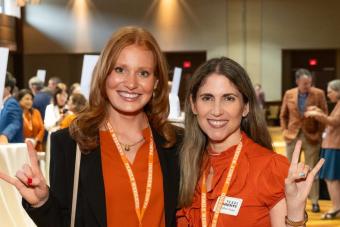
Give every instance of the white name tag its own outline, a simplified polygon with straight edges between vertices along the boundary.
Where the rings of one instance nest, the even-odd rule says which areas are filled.
[[[243,201],[243,200],[239,198],[229,197],[225,197],[221,208],[220,213],[225,214],[236,216],[238,215],[241,205]],[[220,196],[215,204],[214,208],[214,212],[216,211],[216,207],[221,197]]]

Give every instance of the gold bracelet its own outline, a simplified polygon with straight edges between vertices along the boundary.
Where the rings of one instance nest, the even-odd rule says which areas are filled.
[[[293,221],[288,218],[288,216],[285,216],[285,224],[287,224],[294,227],[303,226],[305,226],[306,222],[307,224],[308,219],[308,215],[306,211],[305,210],[304,219],[305,220],[299,221]]]

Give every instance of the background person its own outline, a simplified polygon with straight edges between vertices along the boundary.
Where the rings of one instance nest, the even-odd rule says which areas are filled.
[[[32,107],[33,103],[34,96],[32,92],[28,89],[21,89],[17,95],[17,99],[23,112],[22,116],[23,118],[23,133],[24,139],[30,139],[36,151],[42,151],[42,144],[44,136],[44,132],[45,132],[43,121],[41,117],[40,112],[36,109]]]
[[[60,129],[69,127],[72,122],[81,111],[85,109],[87,105],[87,101],[85,97],[85,96],[80,93],[75,93],[70,95],[67,105],[68,107],[68,111],[65,113],[64,114],[60,123]]]
[[[52,132],[59,129],[60,127],[60,123],[65,112],[68,110],[66,105],[68,97],[67,88],[67,86],[63,83],[59,83],[55,90],[55,92],[53,96],[53,102],[47,106],[45,112],[44,125],[46,130],[50,132]]]
[[[16,80],[11,74],[7,72],[6,74],[4,91],[2,99],[3,106],[0,111],[0,144],[15,143],[19,143],[23,142],[22,125],[22,111],[17,101],[12,94],[16,84]]]
[[[336,217],[340,212],[340,144],[340,79],[334,80],[328,83],[327,94],[328,97],[331,102],[336,104],[333,110],[329,116],[325,113],[319,108],[315,106],[309,107],[308,111],[305,114],[306,117],[311,117],[327,125],[325,130],[321,147],[321,157],[325,159],[325,163],[320,172],[320,178],[325,180],[327,185],[328,191],[333,205],[331,209],[325,213],[322,217],[324,219],[332,219]]]
[[[288,159],[292,161],[292,156],[295,144],[298,140],[302,140],[302,151],[303,149],[306,165],[313,166],[318,162],[321,142],[321,135],[325,127],[324,124],[314,119],[304,117],[304,113],[309,106],[316,106],[326,113],[327,113],[327,105],[324,92],[320,89],[312,87],[312,74],[306,69],[298,69],[295,74],[297,87],[291,89],[286,91],[283,98],[280,115],[280,124],[283,131],[283,136],[286,143],[286,151]],[[319,195],[319,181],[316,177],[309,196],[312,202],[312,212],[319,212],[320,208],[318,203]]]

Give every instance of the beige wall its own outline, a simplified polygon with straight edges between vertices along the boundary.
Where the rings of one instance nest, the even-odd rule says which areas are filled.
[[[225,0],[214,0],[210,1],[204,0],[136,0],[92,1],[92,4],[81,5],[77,2],[91,2],[91,1],[76,0],[72,1],[58,0],[51,0],[49,1],[44,1],[38,6],[28,6],[26,12],[25,37],[24,36],[25,53],[31,54],[36,53],[53,53],[66,52],[70,53],[99,52],[112,33],[119,27],[127,25],[138,25],[148,28],[155,36],[159,42],[162,49],[166,51],[199,50],[208,50],[208,57],[226,55],[226,4]],[[72,6],[68,2],[75,2]]]
[[[162,49],[167,51],[206,50],[208,54],[208,58],[226,55],[236,60],[247,69],[254,83],[261,83],[266,93],[267,100],[281,100],[281,49],[288,49],[340,48],[340,0],[332,0],[229,0],[137,0],[93,1],[92,5],[71,5],[65,0],[44,1],[38,6],[27,6],[26,11],[26,23],[24,29],[24,50],[26,54],[49,53],[90,53],[99,51],[114,30],[123,25],[140,25],[149,29],[156,37],[160,44]],[[74,0],[75,4],[88,1]],[[31,67],[27,63],[25,67]]]

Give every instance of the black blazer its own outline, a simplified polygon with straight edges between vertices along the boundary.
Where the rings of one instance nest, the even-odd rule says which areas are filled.
[[[50,187],[50,196],[47,202],[41,207],[37,208],[32,208],[24,199],[22,204],[29,215],[38,227],[70,227],[70,222],[73,184],[76,146],[76,142],[70,137],[68,129],[64,129],[56,132],[51,135]],[[88,154],[82,154],[81,161],[78,191],[76,218],[76,227],[93,227],[98,226],[103,227],[107,227],[106,217],[105,192],[102,171],[100,146],[99,146]],[[177,141],[178,141],[174,147],[167,149],[163,148],[164,139],[154,130],[152,130],[161,166],[163,176],[163,180],[165,219],[166,227],[171,227],[176,226],[176,211],[179,186],[179,176],[178,153],[180,136]]]

